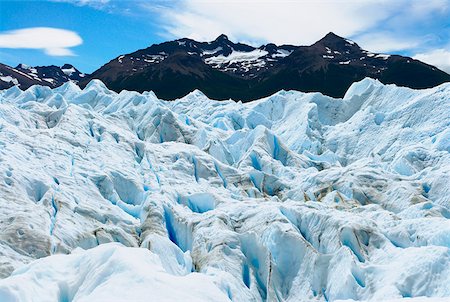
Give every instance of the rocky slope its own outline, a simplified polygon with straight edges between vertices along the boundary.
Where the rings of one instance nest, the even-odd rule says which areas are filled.
[[[54,65],[48,66],[40,66],[32,67],[24,64],[20,64],[14,68],[0,63],[0,89],[8,88],[13,86],[17,86],[24,90],[34,85],[39,85],[48,86],[53,88],[58,87],[69,81],[76,83],[80,82],[86,75],[78,70],[73,66],[69,64],[65,64],[60,67]]]
[[[155,45],[135,52],[117,57],[81,81],[82,88],[92,79],[100,79],[111,89],[118,92],[122,90],[145,91],[154,91],[158,97],[171,100],[182,97],[195,89],[199,89],[212,99],[230,99],[246,101],[253,100],[270,95],[282,89],[293,89],[306,92],[314,91],[335,97],[342,97],[351,84],[366,77],[378,79],[384,83],[390,83],[413,88],[428,88],[450,81],[450,75],[434,67],[408,57],[372,53],[362,49],[354,42],[330,33],[311,46],[300,46],[267,44],[257,48],[239,43],[233,43],[224,34],[210,42],[199,42],[186,38]]]

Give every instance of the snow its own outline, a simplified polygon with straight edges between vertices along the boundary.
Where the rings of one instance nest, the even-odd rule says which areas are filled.
[[[205,62],[208,64],[215,65],[219,65],[236,63],[252,61],[256,61],[261,57],[265,56],[269,53],[267,51],[258,49],[255,49],[255,50],[247,52],[233,51],[230,55],[226,56],[221,55],[205,59]]]
[[[0,231],[0,301],[140,301],[150,299],[161,301],[444,301],[450,298],[450,83],[429,89],[416,90],[388,85],[367,78],[352,85],[341,100],[317,94],[285,91],[248,103],[211,100],[197,90],[178,100],[169,102],[158,99],[153,92],[110,91],[100,80],[91,81],[83,90],[70,81],[57,88],[34,86],[24,91],[14,87],[0,92]]]
[[[266,65],[290,55],[293,51],[280,48],[277,52],[270,55],[268,51],[261,49],[256,49],[249,51],[241,51],[233,50],[229,55],[218,54],[218,52],[222,50],[222,46],[212,50],[205,50],[199,55],[204,58],[204,62],[212,66],[212,68],[219,69],[223,71],[232,71],[239,74],[242,76],[254,77],[256,72],[265,67]]]
[[[53,84],[55,80],[51,78],[43,78],[42,80],[46,81]]]
[[[170,257],[170,254],[157,255],[147,249],[135,248],[127,248],[115,243],[108,243],[87,251],[78,249],[68,256],[57,255],[39,260],[18,270],[9,278],[3,281],[0,287],[0,301],[7,301],[148,301],[148,296],[154,301],[173,301],[173,296],[182,301],[229,301],[226,295],[215,286],[211,277],[197,273],[182,275],[173,270],[164,268],[160,256]],[[44,287],[33,281],[35,280],[48,285]],[[44,271],[52,271],[52,274],[43,274]]]
[[[61,69],[65,75],[66,74],[68,76],[69,76],[73,75],[71,74],[77,71],[75,69],[74,67],[66,69]]]
[[[289,56],[293,51],[286,50],[282,49],[278,49],[277,52],[278,53],[272,54],[272,58],[283,58]]]
[[[352,45],[356,44],[354,43],[356,42],[346,39],[345,40],[346,42]]]
[[[222,50],[224,48],[220,47],[218,47],[212,50],[203,50],[201,54],[201,56],[210,55],[212,55]]]
[[[167,57],[162,54],[157,54],[155,55],[145,55],[145,59],[142,60],[146,62],[149,63],[159,63],[165,59]]]
[[[19,83],[17,79],[10,76],[0,76],[0,80],[8,83],[11,82],[15,85],[18,85]]]
[[[21,63],[17,66],[20,68],[25,69],[30,69],[31,67],[31,66]]]
[[[375,55],[375,58],[380,58],[386,60],[390,57],[390,55],[384,54],[379,54]]]
[[[20,74],[32,80],[34,79],[39,81],[43,81],[41,79],[37,77],[37,75],[33,73],[29,74],[27,74],[23,72],[16,69],[12,68],[8,66],[4,66],[8,69],[12,70],[12,71]]]
[[[238,66],[239,72],[246,73],[253,69],[258,68],[263,68],[266,64],[266,60],[260,59],[268,54],[266,50],[257,49],[248,52],[242,52],[233,50],[233,52],[227,56],[222,55],[214,56],[205,59],[205,63],[209,64],[214,68],[225,70],[236,70],[236,67],[230,68],[227,66]],[[244,74],[241,75],[244,76]]]

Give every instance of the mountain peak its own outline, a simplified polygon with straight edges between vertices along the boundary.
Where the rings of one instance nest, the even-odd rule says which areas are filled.
[[[229,41],[229,39],[227,35],[223,34],[219,35],[214,41],[216,42],[221,41]]]
[[[66,63],[62,66],[61,65],[61,69],[69,69],[74,68],[74,66],[70,64]]]
[[[323,46],[336,49],[348,49],[350,48],[355,50],[360,48],[356,43],[352,41],[339,36],[332,32],[330,32],[327,34],[321,39],[312,45],[318,45],[323,47]]]
[[[345,39],[344,38],[339,36],[332,32],[329,32],[321,39],[317,42],[315,43],[324,42],[332,42],[341,41],[345,41]]]
[[[25,64],[21,63],[17,65],[16,68],[17,69],[28,69],[31,67]]]

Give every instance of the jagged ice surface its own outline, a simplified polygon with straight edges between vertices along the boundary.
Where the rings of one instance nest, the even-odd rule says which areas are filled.
[[[55,89],[34,86],[23,92],[15,87],[0,92],[0,276],[0,301],[115,301],[152,299],[156,301],[297,301],[376,300],[418,297],[449,298],[450,289],[450,83],[419,91],[382,84],[374,80],[366,79],[352,85],[343,99],[335,99],[316,93],[280,92],[267,98],[244,104],[231,101],[211,101],[198,90],[174,102],[159,101],[153,93],[111,92],[100,81],[92,81],[83,91],[71,82]]]

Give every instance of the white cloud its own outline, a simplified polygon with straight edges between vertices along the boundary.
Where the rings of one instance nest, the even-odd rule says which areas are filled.
[[[450,1],[446,0],[433,0],[421,1],[415,0],[417,1],[411,1],[409,7],[408,11],[410,16],[415,17],[427,17],[430,13],[439,12],[437,13],[447,14],[450,10]]]
[[[27,28],[4,32],[0,32],[0,48],[14,48],[37,49],[41,49],[45,51],[45,53],[51,56],[73,56],[74,54],[69,48],[82,44],[83,40],[77,33],[72,31],[63,29],[46,27],[35,27],[33,28]]]
[[[176,5],[172,5],[162,11],[166,31],[171,35],[177,37],[189,37],[201,40],[210,40],[223,33],[235,39],[257,40],[265,42],[300,44],[310,44],[316,41],[331,31],[344,36],[352,36],[376,24],[387,16],[387,12],[376,8],[381,4],[379,0],[353,1],[282,1],[268,1],[248,0],[238,1],[232,0],[228,1],[214,0],[203,1],[195,0],[181,0]]]
[[[53,2],[61,2],[70,3],[79,6],[89,6],[98,9],[102,9],[106,7],[112,1],[108,0],[50,0]]]
[[[424,62],[437,67],[446,72],[450,74],[450,50],[442,49],[437,49],[426,53],[422,53],[416,54],[413,58]]]
[[[74,0],[70,2],[72,2],[79,3],[77,4],[84,5],[89,5],[97,3],[98,4],[106,4],[110,2],[110,0]]]
[[[399,38],[390,33],[386,32],[379,32],[377,33],[370,33],[358,36],[356,40],[359,45],[364,49],[375,52],[388,52],[406,50],[414,48],[420,45],[424,41],[419,41],[415,39]]]
[[[161,16],[160,21],[164,29],[163,36],[167,38],[176,38],[187,37],[208,42],[223,33],[227,34],[232,40],[262,43],[272,42],[279,44],[309,45],[320,39],[327,33],[331,31],[339,35],[350,38],[372,51],[385,52],[403,50],[410,50],[423,44],[423,35],[411,33],[410,28],[416,28],[424,20],[433,20],[432,16],[439,15],[445,17],[449,10],[449,0],[430,0],[425,2],[417,0],[335,0],[227,0],[177,0],[163,6],[159,0],[157,5],[141,3],[141,7],[146,7],[153,11],[158,10]]]

